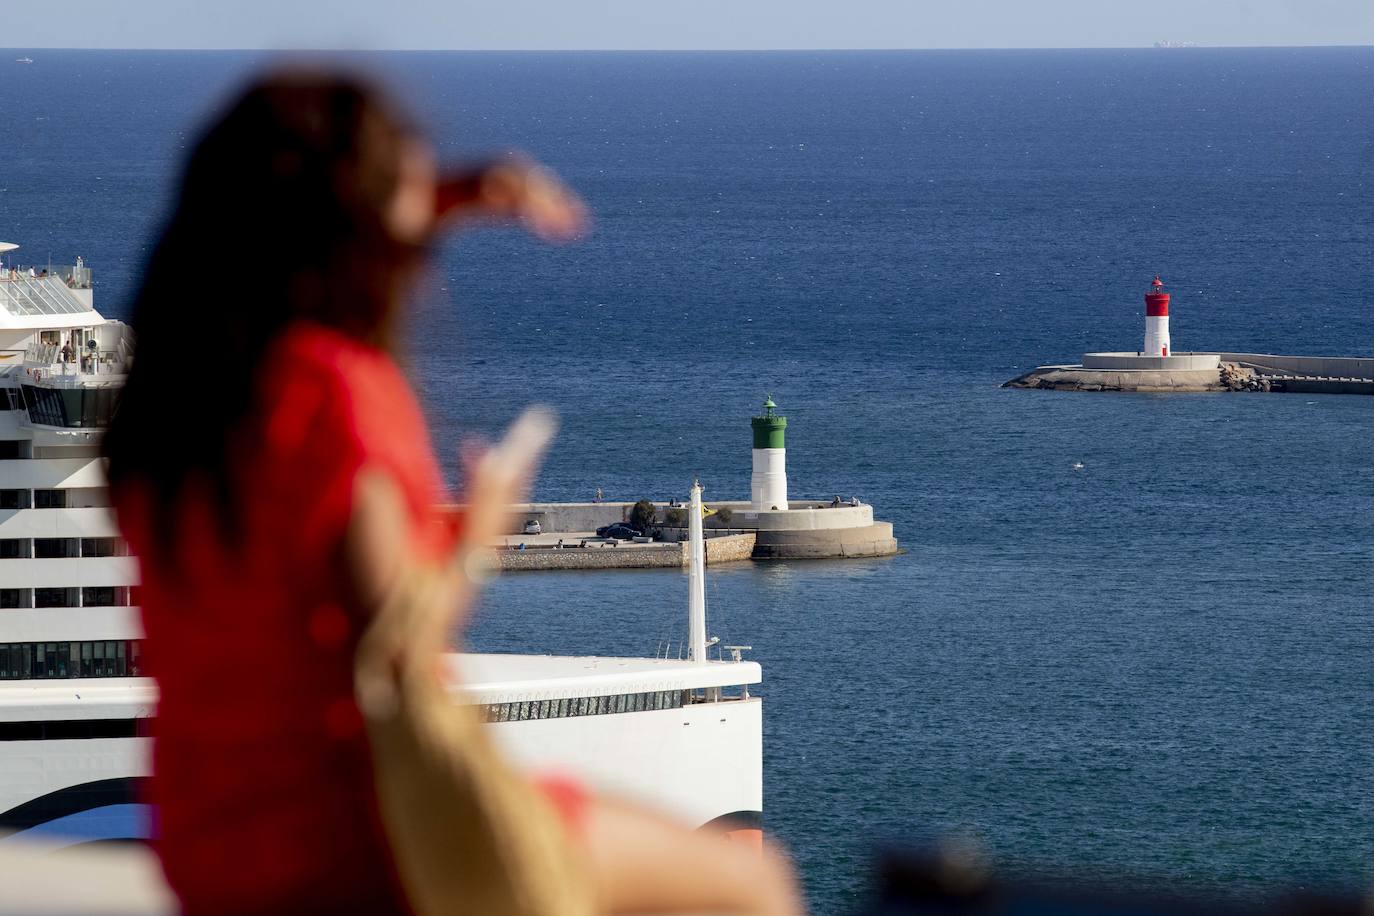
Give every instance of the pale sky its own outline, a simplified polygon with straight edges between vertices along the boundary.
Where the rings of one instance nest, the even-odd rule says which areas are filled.
[[[1167,39],[1209,45],[1374,45],[1374,0],[629,0],[315,0],[0,0],[1,43],[9,47],[327,49],[710,49],[1136,47]]]

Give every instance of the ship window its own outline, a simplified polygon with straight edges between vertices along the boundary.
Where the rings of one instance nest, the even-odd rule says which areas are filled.
[[[38,558],[68,558],[77,556],[77,543],[75,539],[53,538],[34,538],[33,543],[33,557]],[[51,491],[38,491],[42,492],[53,492]]]
[[[17,538],[8,538],[4,539],[0,539],[0,559],[13,558],[23,558],[28,556],[29,550],[29,543],[27,539]]]
[[[35,489],[33,493],[33,507],[41,509],[62,508],[67,508],[67,491],[58,489]]]
[[[0,411],[21,409],[23,405],[22,397],[18,389],[14,388],[6,388],[0,391]]]
[[[22,509],[29,508],[30,500],[30,490],[23,490],[5,489],[0,491],[0,509]]]
[[[35,588],[34,593],[34,606],[39,608],[52,607],[71,607],[76,606],[76,589],[56,588]]]
[[[0,589],[0,608],[13,608],[24,607],[25,590],[10,588]]]
[[[0,440],[0,460],[20,459],[25,457],[23,448],[26,443],[21,440]]]
[[[122,556],[126,555],[125,545],[120,538],[82,538],[80,542],[80,556],[85,557],[103,557]]]
[[[580,697],[518,702],[501,704],[490,704],[480,708],[484,720],[490,722],[523,721],[591,715],[599,715],[679,708],[686,702],[691,691],[652,691],[595,697]],[[138,643],[134,641],[129,650],[136,659]],[[131,666],[131,673],[138,673]]]
[[[121,600],[121,588],[113,586],[82,587],[82,607],[98,607],[125,606],[125,602]]]
[[[75,428],[106,427],[113,413],[119,390],[113,387],[91,388],[54,389],[22,385],[23,397],[31,423],[42,425]]]
[[[54,389],[40,388],[25,384],[22,388],[27,411],[31,422],[35,424],[66,427],[61,394]]]

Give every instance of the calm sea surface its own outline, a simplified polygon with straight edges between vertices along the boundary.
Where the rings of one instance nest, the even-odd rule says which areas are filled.
[[[710,573],[711,632],[752,645],[766,672],[766,819],[799,860],[816,910],[843,913],[862,892],[870,844],[884,837],[971,832],[1004,864],[1135,875],[1262,895],[1291,881],[1364,882],[1374,879],[1374,466],[1374,399],[1290,395],[1136,396],[1004,391],[997,384],[1038,363],[1139,346],[1144,286],[1157,271],[1172,285],[1176,347],[1374,356],[1374,49],[711,54],[396,54],[373,59],[431,125],[447,157],[521,146],[552,163],[589,198],[598,231],[581,246],[546,249],[509,230],[462,238],[444,249],[415,323],[411,363],[445,456],[466,432],[494,433],[531,400],[556,405],[566,426],[536,496],[567,499],[683,496],[694,474],[716,499],[748,495],[750,414],[769,391],[787,413],[792,493],[861,496],[894,524],[907,553],[887,561],[747,564]],[[0,64],[0,235],[40,262],[84,255],[99,279],[98,306],[121,317],[188,140],[209,105],[261,58],[247,54],[29,52],[33,65]],[[642,654],[685,630],[685,578],[668,572],[508,576],[489,591],[471,642],[483,650]],[[251,283],[257,254],[247,238],[240,249],[203,252],[205,283]]]

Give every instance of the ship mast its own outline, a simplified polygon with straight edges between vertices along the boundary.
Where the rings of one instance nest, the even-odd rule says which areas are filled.
[[[693,480],[689,509],[689,659],[698,664],[706,664],[706,631],[704,574],[705,558],[702,518],[701,487],[699,481]]]

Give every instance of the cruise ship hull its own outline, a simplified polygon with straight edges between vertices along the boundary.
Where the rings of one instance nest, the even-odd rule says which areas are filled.
[[[473,655],[452,657],[455,671],[483,675],[455,689],[455,701],[485,706],[491,732],[515,764],[533,773],[571,776],[596,791],[654,807],[690,826],[717,828],[746,843],[762,839],[762,699],[747,695],[747,685],[759,681],[757,664],[715,662],[701,666],[671,660]],[[70,844],[150,838],[151,809],[144,803],[152,740],[146,736],[157,696],[152,681],[144,677],[0,682],[0,844],[13,838]],[[665,708],[637,708],[641,697],[669,698]]]

